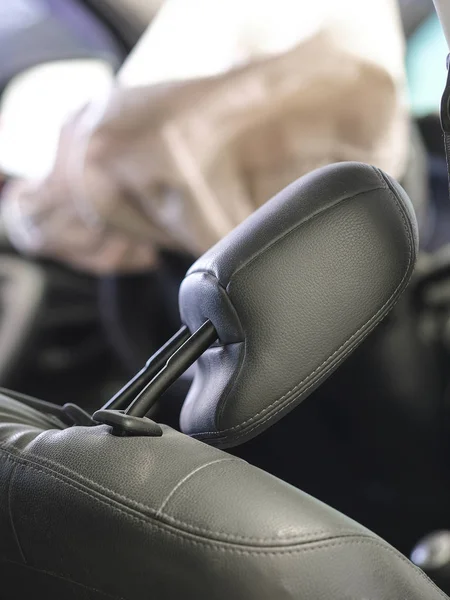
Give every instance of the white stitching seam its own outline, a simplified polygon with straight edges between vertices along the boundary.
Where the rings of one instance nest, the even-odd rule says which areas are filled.
[[[31,459],[13,454],[10,450],[12,448],[21,452],[19,448],[9,445],[7,449],[0,446],[0,451],[4,452],[9,460],[30,466],[44,473],[48,471],[58,476],[58,480],[65,482],[63,478],[68,478],[73,477],[72,482],[81,485],[90,485],[95,493],[100,494],[110,494],[113,501],[128,503],[129,510],[144,510],[149,513],[148,518],[153,520],[156,516],[156,509],[118,493],[79,474],[74,472],[70,469],[43,457],[38,457],[38,460],[42,462],[42,465],[36,465]],[[182,526],[188,533],[195,534],[201,534],[220,537],[227,541],[239,543],[245,542],[256,543],[280,543],[280,538],[260,538],[249,536],[240,536],[198,527],[192,525],[164,514],[164,520],[168,522],[169,526]],[[283,537],[284,541],[293,541],[306,539],[312,535],[330,535],[329,529],[317,529],[304,533],[299,533],[292,536],[287,535]],[[356,533],[352,529],[335,527],[334,532],[338,531],[342,534],[353,535]],[[52,467],[60,468],[62,472],[57,471],[52,469]],[[164,521],[160,524],[164,525]]]
[[[189,479],[195,474],[200,471],[214,464],[227,461],[234,461],[239,462],[237,458],[223,458],[214,460],[202,465],[197,467],[180,480],[173,488],[163,501],[156,513],[156,517],[163,515],[163,510],[166,506],[176,491]]]
[[[308,547],[303,543],[300,547],[287,549],[283,548],[276,550],[262,548],[247,550],[231,547],[227,544],[201,540],[193,540],[190,534],[186,534],[182,532],[173,532],[162,526],[149,521],[142,516],[135,516],[123,509],[113,505],[110,499],[96,497],[88,490],[84,490],[70,482],[64,480],[30,463],[27,465],[33,470],[44,473],[51,478],[74,489],[116,512],[120,513],[130,520],[148,525],[161,532],[191,545],[211,548],[218,551],[247,556],[255,556],[259,555],[272,556],[294,555],[332,547],[337,547],[349,544],[367,544],[376,546],[392,554],[408,566],[413,573],[421,578],[429,585],[445,600],[450,600],[421,570],[416,567],[401,554],[381,540],[360,534],[355,534],[347,537],[347,539],[337,536],[330,538],[338,541],[318,541],[310,540]],[[23,462],[19,457],[11,456],[16,462]]]
[[[124,596],[117,596],[104,591],[97,588],[95,588],[74,580],[64,575],[51,571],[44,569],[39,568],[28,564],[18,563],[18,562],[2,558],[1,560],[9,564],[17,565],[26,569],[50,576],[54,578],[59,579],[82,588],[88,591],[94,592],[108,598],[112,600],[125,600]]]
[[[405,272],[400,282],[388,299],[376,313],[353,334],[319,366],[293,388],[266,407],[248,419],[239,424],[232,427],[215,431],[211,431],[191,434],[193,438],[203,438],[206,436],[220,437],[229,432],[236,431],[245,428],[245,431],[241,435],[233,436],[233,440],[239,439],[259,427],[272,417],[295,401],[304,392],[314,385],[315,381],[303,390],[299,390],[300,387],[310,381],[316,373],[332,362],[335,357],[339,353],[364,331],[371,328],[391,303],[402,287],[411,267],[412,257],[412,249],[411,234],[406,221],[404,214],[397,197],[389,187],[377,188],[375,189],[386,189],[394,199],[396,207],[402,220],[404,229],[407,235],[408,243],[408,260]],[[272,410],[266,418],[258,421],[254,427],[246,428],[245,426],[257,420],[259,416]],[[281,402],[295,392],[300,391],[280,408],[277,408]],[[339,359],[339,363],[350,353],[351,347],[349,351],[345,352]],[[327,369],[323,371],[326,373]]]

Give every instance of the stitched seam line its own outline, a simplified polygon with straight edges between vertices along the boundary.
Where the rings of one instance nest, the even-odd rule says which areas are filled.
[[[163,526],[163,524],[156,523],[144,515],[134,515],[127,511],[125,506],[120,507],[113,503],[115,500],[105,497],[100,497],[95,495],[88,489],[84,489],[73,482],[65,480],[56,473],[52,473],[45,469],[32,464],[24,465],[35,471],[41,473],[65,485],[74,489],[96,501],[111,508],[112,510],[123,514],[131,520],[148,525],[162,532],[192,544],[219,549],[230,550],[235,553],[250,554],[266,554],[270,555],[287,554],[295,553],[297,549],[287,548],[282,548],[278,549],[272,548],[253,548],[250,550],[243,550],[236,548],[225,542],[210,540],[197,539],[192,539],[192,534],[186,533],[181,531],[175,532]],[[367,536],[358,535],[353,532],[347,537],[355,538]],[[308,540],[302,544],[308,544],[317,543],[315,540]],[[329,532],[329,539],[335,538],[339,539],[340,536],[334,536]],[[21,459],[17,459],[19,463]]]
[[[35,471],[42,472],[48,476],[88,496],[92,499],[107,506],[113,511],[121,513],[131,520],[137,522],[147,524],[164,533],[191,545],[195,545],[203,547],[209,547],[226,553],[248,556],[262,555],[267,556],[275,556],[292,555],[324,549],[332,547],[337,547],[352,544],[367,544],[379,547],[383,550],[389,552],[406,564],[412,571],[435,589],[443,599],[448,600],[448,598],[421,570],[416,567],[397,551],[382,541],[362,534],[349,536],[345,539],[336,536],[332,539],[340,541],[315,542],[310,540],[309,545],[295,548],[274,550],[258,549],[245,550],[202,540],[193,540],[180,532],[176,533],[161,527],[143,518],[132,515],[120,508],[114,505],[106,498],[99,498],[91,494],[88,490],[84,490],[45,471],[31,464],[28,466]]]
[[[15,463],[9,480],[8,489],[7,501],[8,505],[8,513],[11,527],[16,544],[23,562],[26,566],[27,561],[17,533],[13,518],[11,500],[13,481],[18,465],[19,464]]]
[[[327,375],[327,373],[338,367],[352,352],[357,345],[358,340],[356,340],[354,344],[351,344],[343,354],[336,361],[331,363],[326,369],[307,386],[294,395],[290,400],[277,407],[251,427],[245,428],[240,434],[228,436],[224,438],[218,436],[217,434],[221,434],[223,432],[210,432],[218,443],[218,445],[224,439],[236,441],[247,436],[256,429],[261,428],[266,422],[271,420],[282,411],[287,409],[292,404],[297,401],[298,398],[303,395],[316,385],[320,383],[320,379]],[[200,433],[198,434],[191,434],[191,437],[198,439],[204,439],[209,433]],[[375,322],[363,333],[367,334],[371,332],[379,322]],[[392,308],[397,302],[399,298],[398,296],[390,306]]]
[[[2,562],[17,565],[36,572],[51,576],[58,579],[61,579],[89,591],[91,591],[102,594],[104,596],[116,600],[125,600],[125,598],[121,596],[120,597],[86,585],[66,577],[54,572],[41,569],[27,564],[23,565],[20,563],[6,559],[0,558],[0,563]]]
[[[382,184],[381,186],[368,189],[357,193],[352,196],[347,196],[330,203],[307,216],[304,219],[292,226],[292,228],[284,232],[266,246],[262,248],[253,255],[245,262],[241,265],[231,274],[230,279],[226,285],[222,284],[216,274],[210,270],[200,268],[193,271],[189,270],[187,276],[197,273],[206,272],[214,276],[226,290],[231,283],[231,279],[243,268],[244,268],[250,264],[259,256],[275,245],[296,230],[328,210],[337,206],[342,203],[356,198],[361,195],[373,192],[382,189],[386,189],[386,184],[378,175],[378,179]]]
[[[260,428],[268,421],[281,412],[286,409],[302,395],[317,384],[320,377],[324,376],[344,361],[349,354],[353,351],[355,344],[349,346],[347,350],[340,356],[336,363],[332,362],[322,373],[307,386],[300,390],[292,397],[288,401],[277,407],[251,427],[245,428],[240,434],[226,437],[235,441],[247,436],[256,429]],[[196,438],[203,439],[203,437],[210,434],[215,435],[217,440],[217,434],[222,434],[225,430],[217,432],[212,432],[196,434],[191,434],[191,437]],[[377,323],[374,323],[367,331],[367,333],[373,329]]]
[[[275,415],[281,410],[296,400],[298,395],[295,396],[285,403],[278,409],[278,405],[298,390],[300,394],[308,390],[310,386],[303,390],[299,390],[300,387],[310,381],[315,375],[319,371],[328,365],[335,357],[339,353],[362,333],[373,325],[389,306],[402,287],[410,271],[412,260],[412,242],[411,233],[403,211],[401,208],[398,197],[394,194],[390,188],[383,187],[372,190],[383,189],[388,191],[394,199],[396,208],[400,215],[407,238],[408,244],[408,257],[407,266],[404,274],[400,282],[386,302],[382,305],[380,309],[320,365],[315,369],[292,389],[250,418],[235,426],[217,431],[203,432],[191,435],[194,437],[203,437],[209,435],[220,436],[226,433],[234,431],[238,431],[258,419],[258,417],[272,409],[271,416]],[[266,419],[258,422],[257,426],[260,426]],[[340,362],[348,353],[348,352],[339,359]],[[253,430],[246,428],[246,434]]]
[[[200,471],[214,464],[227,461],[231,461],[240,462],[235,458],[222,458],[207,463],[198,467],[192,471],[180,480],[170,492],[167,496],[163,501],[156,513],[157,518],[163,514],[163,510],[167,505],[173,496],[181,487],[185,483],[194,475]]]
[[[217,279],[219,285],[228,292],[230,287],[232,278],[243,268],[249,265],[268,249],[282,240],[302,226],[320,216],[328,210],[334,208],[347,201],[351,201],[361,195],[383,189],[386,190],[386,182],[379,177],[378,173],[375,174],[382,185],[338,200],[324,207],[301,221],[261,250],[238,268],[232,275],[225,289],[215,274],[209,270],[199,269],[191,273],[207,273],[213,276]],[[212,432],[203,432],[190,434],[193,438],[202,439],[206,436],[220,436],[224,433],[240,428],[251,422],[264,412],[264,410],[258,413],[249,419],[236,426],[226,429],[219,429],[218,426],[221,420],[226,407],[227,400],[234,386],[235,381],[239,379],[242,369],[245,364],[247,346],[244,334],[244,351],[241,357],[239,367],[233,382],[229,385],[225,395],[220,400],[216,410],[216,420],[215,418],[216,431]],[[265,409],[268,410],[296,390],[296,388],[294,388],[284,396],[275,401]],[[311,378],[317,370],[324,366],[328,359],[301,382],[296,387],[300,386]],[[250,429],[245,428],[245,435],[254,430],[255,426]],[[298,398],[298,394],[286,405],[288,406]],[[266,422],[267,418],[257,424],[259,426]],[[244,436],[232,436],[232,439],[238,439]],[[311,386],[308,386],[303,392],[307,391]],[[230,297],[230,303],[234,306]],[[329,356],[329,361],[333,358]],[[278,411],[274,411],[276,416]]]
[[[80,478],[92,486],[92,492],[99,494],[110,494],[114,502],[128,502],[123,507],[132,510],[136,510],[140,509],[149,511],[147,518],[153,522],[157,528],[158,526],[155,521],[156,511],[150,507],[130,499],[84,477],[68,470],[76,479],[68,481],[68,476],[57,471],[53,471],[49,466],[36,465],[32,460],[19,456],[13,454],[4,448],[0,447],[0,451],[9,455],[9,459],[13,461],[36,470],[83,492],[85,491],[81,486],[87,485],[75,480]],[[306,539],[312,535],[331,535],[330,531],[326,529],[318,529],[302,534],[300,533],[294,536],[286,536],[282,539],[278,538],[260,538],[235,535],[219,531],[214,531],[197,527],[171,517],[164,515],[169,527],[181,526],[186,529],[186,533],[191,535],[200,534],[211,536],[216,536],[222,538],[226,541],[239,543],[248,542],[269,544],[273,543],[288,542],[294,543],[297,540]],[[334,531],[338,531],[342,534],[355,535],[354,530],[336,527]],[[40,457],[39,459],[44,463],[48,462],[54,466],[59,467],[62,466]],[[164,521],[160,521],[160,529],[165,530],[164,525]]]
[[[338,200],[329,204],[317,211],[311,214],[301,222],[297,224],[274,240],[267,246],[263,248],[254,255],[246,262],[240,265],[233,273],[227,285],[227,291],[232,282],[232,278],[236,276],[243,268],[245,268],[251,264],[269,249],[276,245],[298,229],[319,217],[328,210],[336,208],[342,204],[355,199],[360,196],[380,190],[386,190],[386,185],[384,185],[359,192],[356,194]]]
[[[57,473],[53,473],[32,464],[22,466],[27,466],[31,469],[74,489],[96,501],[111,508],[114,511],[121,513],[131,520],[149,525],[151,527],[161,532],[186,541],[194,545],[198,545],[227,550],[229,547],[239,553],[246,553],[246,551],[233,548],[230,542],[224,542],[220,540],[212,540],[199,539],[197,535],[193,540],[192,538],[196,535],[188,532],[179,531],[173,531],[168,527],[164,527],[164,523],[159,523],[144,515],[136,515],[131,513],[132,508],[121,505],[117,506],[116,501],[105,496],[101,497],[93,494],[91,490],[83,488],[73,482],[64,479]],[[291,553],[283,547],[278,551],[273,545],[268,549],[262,548],[253,549],[255,554],[278,554]],[[315,543],[316,540],[307,539],[299,544],[306,544]],[[341,537],[328,532],[328,539]],[[353,530],[347,537],[359,537]],[[295,543],[288,546],[296,545]]]

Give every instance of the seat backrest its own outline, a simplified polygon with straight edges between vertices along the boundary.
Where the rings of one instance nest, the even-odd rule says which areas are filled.
[[[65,428],[53,417],[47,417],[3,395],[0,400],[0,573],[2,597],[15,600],[39,596],[48,600],[75,599],[103,600],[110,598],[130,600],[194,598],[200,600],[303,600],[376,598],[382,600],[437,600],[444,596],[419,570],[380,538],[322,503],[241,460],[164,426],[162,437],[114,437],[106,426]]]

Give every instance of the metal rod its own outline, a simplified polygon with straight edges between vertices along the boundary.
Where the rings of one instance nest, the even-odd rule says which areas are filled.
[[[167,361],[167,363],[163,369],[157,373],[150,383],[141,391],[125,412],[129,415],[139,417],[145,416],[156,400],[158,400],[162,393],[206,351],[217,338],[217,333],[211,321],[207,321],[195,332],[189,338]]]
[[[123,409],[131,403],[136,397],[165,365],[172,354],[186,342],[190,336],[190,330],[184,326],[171,338],[154,354],[149,359],[144,367],[102,407],[102,410],[118,410]]]

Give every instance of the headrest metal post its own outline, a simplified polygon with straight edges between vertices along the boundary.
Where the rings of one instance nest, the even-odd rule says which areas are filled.
[[[102,410],[119,410],[127,407],[165,365],[172,354],[182,346],[189,338],[191,334],[188,327],[184,326],[171,338],[154,354],[149,359],[144,367],[102,407]]]
[[[196,331],[188,338],[182,346],[172,354],[165,365],[139,394],[124,413],[135,417],[141,417],[145,416],[154,403],[159,399],[163,392],[167,389],[217,340],[217,333],[212,323],[208,320]]]

